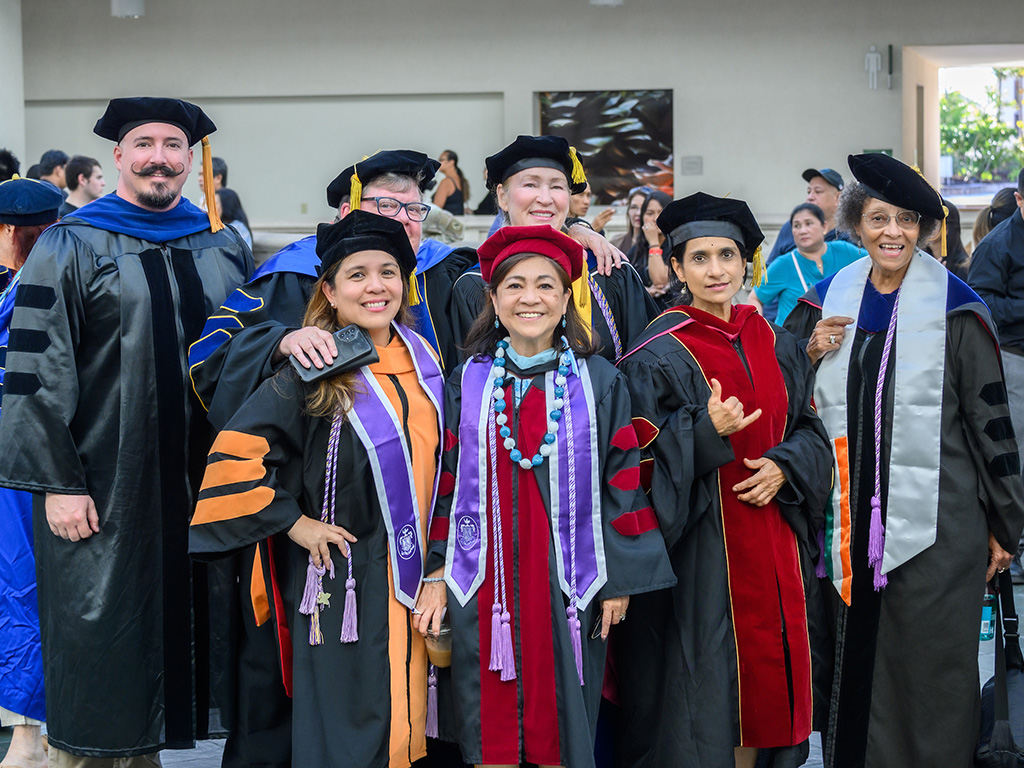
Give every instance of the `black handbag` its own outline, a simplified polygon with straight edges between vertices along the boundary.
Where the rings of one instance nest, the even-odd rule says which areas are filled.
[[[981,732],[974,763],[980,768],[1017,768],[1024,763],[1024,730],[1024,657],[1021,653],[1018,630],[1018,620],[1014,604],[1012,580],[1008,570],[998,576],[999,599],[995,607],[995,621],[1000,633],[996,643],[995,675],[982,688],[982,707]]]
[[[314,366],[307,368],[300,363],[294,355],[290,356],[290,362],[300,379],[306,383],[313,383],[325,378],[347,372],[377,362],[379,356],[368,332],[357,325],[348,325],[334,333],[333,338],[339,354],[330,363],[319,369]]]

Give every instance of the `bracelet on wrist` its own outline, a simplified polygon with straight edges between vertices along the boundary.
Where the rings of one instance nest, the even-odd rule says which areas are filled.
[[[659,247],[649,247],[649,254],[659,256],[663,255],[663,251],[662,247],[658,246]]]
[[[420,580],[424,583],[437,583],[444,582],[444,577],[424,577]]]

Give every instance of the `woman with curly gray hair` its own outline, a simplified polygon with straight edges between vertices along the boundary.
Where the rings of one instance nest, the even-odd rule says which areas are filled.
[[[978,730],[980,706],[977,653],[984,583],[1009,565],[1024,519],[1017,451],[1009,418],[994,326],[986,305],[966,284],[918,248],[940,229],[945,213],[940,197],[919,172],[887,156],[872,153],[848,158],[857,182],[843,190],[836,223],[857,237],[869,255],[815,285],[800,301],[785,325],[807,341],[807,353],[817,365],[814,395],[819,414],[831,436],[834,459],[834,488],[820,540],[819,576],[831,581],[836,591],[836,651],[828,730],[824,742],[826,766],[971,766]]]

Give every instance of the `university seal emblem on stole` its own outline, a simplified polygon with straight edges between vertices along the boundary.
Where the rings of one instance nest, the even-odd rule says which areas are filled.
[[[400,531],[398,537],[398,546],[399,554],[402,558],[407,560],[413,557],[416,552],[416,539],[414,530],[411,524],[406,524]]]
[[[478,523],[467,514],[459,519],[457,530],[457,540],[459,545],[463,550],[468,551],[475,547],[479,540],[480,536]]]

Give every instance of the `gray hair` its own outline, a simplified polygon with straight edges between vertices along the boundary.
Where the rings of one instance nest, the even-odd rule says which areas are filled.
[[[418,172],[413,176],[388,172],[374,177],[363,183],[363,188],[379,187],[395,193],[404,193],[414,188],[418,190],[424,178],[423,172]],[[351,196],[347,194],[342,197],[340,204],[351,203]]]
[[[861,223],[865,205],[869,199],[874,199],[867,191],[866,186],[857,181],[850,181],[842,191],[839,198],[835,219],[837,229],[848,234],[856,245],[863,246],[857,230]],[[917,247],[922,247],[926,243],[934,239],[939,230],[941,222],[933,218],[921,214]]]

